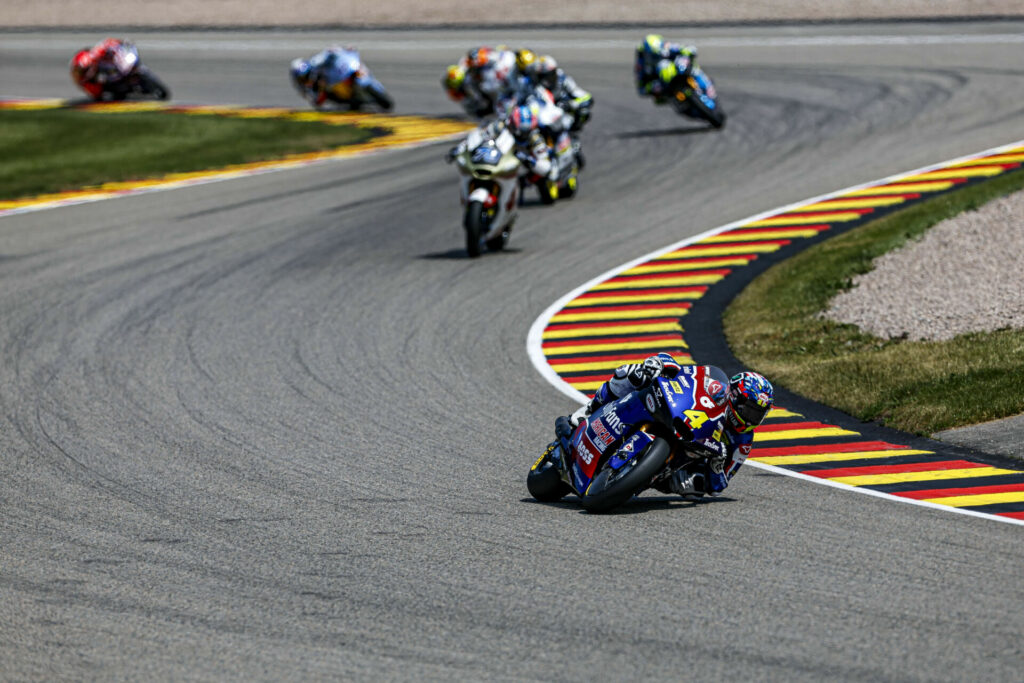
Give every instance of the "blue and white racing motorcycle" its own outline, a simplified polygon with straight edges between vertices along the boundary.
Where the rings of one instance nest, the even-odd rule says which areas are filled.
[[[390,111],[395,103],[383,86],[368,69],[355,49],[349,48],[330,48],[319,53],[304,63],[300,60],[293,60],[291,74],[301,95],[309,99],[314,106],[319,108],[330,102],[357,110],[366,104],[373,103],[383,110]]]
[[[557,501],[569,494],[577,494],[583,508],[592,512],[609,511],[650,487],[666,491],[668,480],[676,470],[703,471],[708,458],[719,455],[726,411],[728,379],[720,369],[708,366],[685,366],[675,378],[657,377],[650,386],[603,406],[573,429],[565,416],[555,421],[557,438],[531,468],[527,478],[528,490],[536,500],[547,502]]]
[[[707,121],[715,128],[724,127],[726,116],[720,105],[714,84],[704,71],[688,57],[681,56],[676,60],[677,74],[668,85],[667,91],[669,100],[678,113],[682,115]]]

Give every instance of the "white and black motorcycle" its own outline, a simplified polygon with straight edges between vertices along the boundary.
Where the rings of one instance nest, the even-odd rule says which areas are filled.
[[[504,126],[492,124],[472,131],[453,158],[461,175],[461,201],[464,207],[464,226],[466,234],[466,249],[470,257],[480,256],[484,246],[493,251],[500,251],[508,242],[510,232],[517,217],[516,208],[520,190],[517,178],[521,169],[521,163],[517,156],[514,136]]]

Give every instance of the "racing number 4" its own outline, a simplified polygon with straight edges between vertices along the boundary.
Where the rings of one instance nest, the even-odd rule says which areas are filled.
[[[684,411],[689,423],[690,428],[694,431],[698,430],[701,426],[708,418],[705,412],[692,409]]]

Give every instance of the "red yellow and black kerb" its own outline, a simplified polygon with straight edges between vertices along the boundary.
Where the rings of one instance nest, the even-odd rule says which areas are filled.
[[[664,350],[683,362],[695,362],[686,341],[687,313],[710,288],[735,272],[795,242],[819,236],[838,227],[869,221],[873,214],[910,204],[975,180],[989,178],[1020,167],[1024,160],[1024,145],[928,171],[903,176],[796,207],[707,236],[612,275],[570,300],[549,319],[542,335],[541,349],[550,367],[572,387],[590,396],[616,367]],[[783,408],[774,408],[757,432],[751,460],[842,485],[865,488],[895,497],[953,507],[1006,518],[1024,520],[1024,472],[865,437],[858,431],[820,422]]]

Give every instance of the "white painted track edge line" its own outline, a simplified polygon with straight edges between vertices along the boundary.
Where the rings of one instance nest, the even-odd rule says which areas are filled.
[[[957,513],[992,520],[1019,525],[1024,525],[1024,520],[1007,517],[935,503],[907,498],[883,492],[824,479],[748,459],[744,464],[763,470],[812,482],[817,484],[845,490],[907,504],[911,504],[943,511]]]
[[[542,351],[543,332],[553,315],[562,309],[565,304],[596,285],[624,271],[648,261],[660,255],[745,224],[773,216],[861,189],[889,184],[902,178],[949,167],[955,164],[1001,153],[1024,145],[1023,139],[982,151],[859,184],[793,203],[720,226],[681,240],[615,267],[589,280],[558,299],[545,309],[530,327],[526,341],[527,353],[536,370],[560,392],[581,404],[587,401],[586,395],[572,387],[552,369]],[[1006,517],[904,498],[885,493],[829,481],[777,467],[748,460],[750,466],[787,476],[887,499],[1009,523],[1024,525],[1024,521]]]
[[[582,403],[587,400],[585,395],[572,387],[553,371],[542,352],[542,334],[551,317],[567,303],[592,287],[624,271],[648,261],[657,256],[745,224],[773,216],[861,189],[887,184],[901,178],[948,167],[954,164],[995,154],[1024,145],[1023,139],[983,151],[892,175],[834,191],[763,212],[720,226],[681,240],[615,267],[589,280],[566,294],[551,304],[531,325],[526,341],[528,354],[536,370],[564,394]]]

